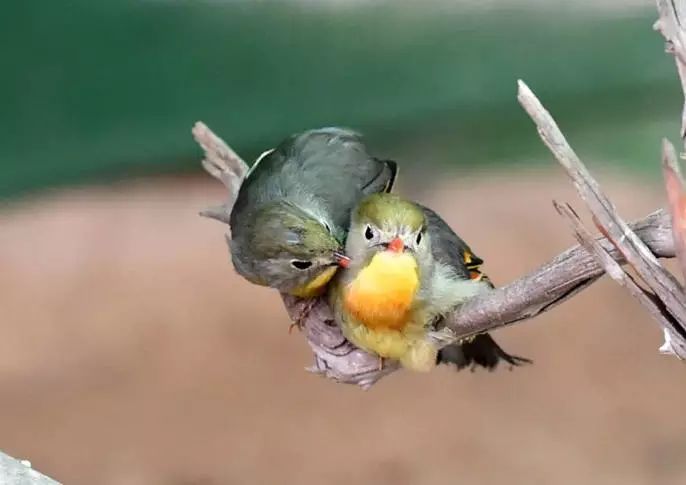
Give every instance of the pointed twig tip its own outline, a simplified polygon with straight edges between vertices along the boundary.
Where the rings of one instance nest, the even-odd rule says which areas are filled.
[[[206,124],[205,124],[201,121],[196,121],[193,126],[191,130],[191,132],[196,140],[203,135],[203,133],[207,132],[208,128]]]
[[[226,212],[222,206],[217,207],[211,207],[203,210],[199,212],[199,216],[207,218],[214,219],[223,223],[228,224],[230,223],[230,215],[226,213]]]

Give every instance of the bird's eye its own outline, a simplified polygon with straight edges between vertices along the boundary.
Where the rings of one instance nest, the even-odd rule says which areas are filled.
[[[312,262],[310,261],[292,260],[291,265],[297,269],[301,270],[305,270],[311,267],[312,266]]]
[[[330,225],[326,222],[323,222],[323,224],[327,231],[330,233],[332,232]]]
[[[422,232],[419,232],[416,237],[416,244],[419,245],[421,243],[423,235],[422,236]]]
[[[374,236],[374,233],[371,227],[372,226],[367,225],[365,230],[365,234],[364,235],[367,240],[371,240]]]

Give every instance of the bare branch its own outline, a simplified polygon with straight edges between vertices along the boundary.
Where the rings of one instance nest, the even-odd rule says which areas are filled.
[[[204,149],[205,157],[201,163],[206,171],[215,178],[222,182],[228,191],[228,199],[220,206],[209,208],[201,212],[202,216],[213,218],[225,223],[229,224],[231,210],[243,179],[249,170],[248,166],[222,139],[217,136],[203,123],[198,120],[192,129],[192,133],[197,143]]]
[[[654,29],[659,31],[666,40],[666,51],[670,53],[674,54],[678,73],[681,81],[682,89],[685,98],[682,116],[682,123],[681,132],[682,142],[686,145],[686,4],[681,0],[657,0],[657,5],[659,18],[654,25]]]
[[[550,309],[587,287],[603,274],[603,269],[583,247],[577,246],[564,252],[535,271],[505,286],[473,299],[463,305],[446,317],[447,328],[451,329],[457,339],[534,317]],[[384,376],[397,370],[397,364],[387,362],[380,371],[378,357],[360,350],[345,340],[340,330],[335,323],[326,299],[304,300],[286,295],[282,295],[287,310],[291,319],[302,323],[307,340],[315,355],[315,364],[307,370],[341,382],[356,384],[366,389]],[[662,211],[658,211],[631,225],[635,232],[657,257],[674,257],[674,250],[669,216]],[[599,243],[617,262],[624,263],[623,255],[608,241],[599,237]],[[230,192],[229,201],[236,196]],[[224,142],[214,144],[220,148]]]
[[[662,159],[663,163],[663,172],[665,180],[665,185],[668,198],[671,217],[676,254],[681,266],[682,274],[686,277],[686,195],[684,192],[684,182],[682,178],[674,147],[668,140],[663,139]]]
[[[562,205],[555,203],[556,210],[567,219],[578,241],[588,252],[592,254],[608,275],[631,293],[631,295],[639,301],[662,327],[665,335],[669,335],[669,339],[665,338],[666,342],[670,341],[677,337],[674,333],[674,327],[679,325],[656,296],[642,288],[612,257],[602,245],[598,243],[585,228],[577,215],[569,205]],[[686,347],[674,348],[670,345],[667,349],[662,346],[659,351],[666,353],[672,353],[681,359],[686,358]]]
[[[505,286],[468,301],[447,318],[447,324],[459,338],[535,317],[577,294],[602,276],[605,270],[598,263],[582,246],[575,246],[562,253],[549,262],[530,273]],[[675,257],[669,217],[665,212],[660,210],[630,225],[657,257]],[[625,263],[624,257],[606,238],[598,238],[599,243],[618,263]]]
[[[519,80],[518,100],[535,123],[541,138],[572,179],[577,190],[593,215],[602,233],[608,238],[651,289],[674,317],[673,321],[677,325],[672,328],[686,347],[686,299],[683,288],[673,275],[663,268],[647,246],[618,214],[614,206],[602,191],[599,185],[569,145],[555,122],[526,84]]]
[[[0,484],[15,485],[60,485],[60,483],[51,478],[40,473],[31,467],[31,463],[27,460],[19,460],[0,452]]]
[[[685,358],[686,354],[686,298],[679,282],[659,264],[656,257],[674,257],[676,240],[682,266],[686,272],[683,255],[685,219],[683,185],[673,148],[667,142],[662,145],[667,189],[674,222],[674,236],[670,216],[663,211],[658,211],[631,225],[624,222],[591,175],[568,144],[554,120],[524,83],[519,81],[518,99],[536,125],[542,139],[572,179],[582,199],[586,202],[605,238],[593,239],[570,208],[556,205],[559,212],[567,217],[582,245],[569,249],[535,271],[505,286],[473,299],[462,305],[445,318],[447,330],[457,339],[537,316],[588,287],[606,271],[635,297],[664,328],[665,343],[659,350]],[[380,378],[397,369],[395,363],[378,370],[378,358],[356,348],[344,339],[324,298],[307,301],[284,295],[283,300],[292,320],[302,323],[309,343],[315,354],[315,365],[308,370],[342,382],[354,383],[367,388]],[[219,138],[201,123],[197,123],[192,132],[207,154],[202,164],[209,173],[223,182],[230,194],[224,206],[204,212],[209,216],[227,222],[241,182],[247,172],[247,165]],[[683,1],[657,0],[660,17],[655,26],[667,40],[667,51],[674,53],[683,90],[686,98],[686,33],[682,19],[686,18],[686,6]],[[626,262],[630,263],[653,292],[647,291],[619,266]],[[686,143],[686,103],[682,119],[682,138]]]

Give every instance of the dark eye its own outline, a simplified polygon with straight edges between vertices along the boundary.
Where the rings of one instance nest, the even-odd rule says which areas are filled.
[[[292,262],[291,260],[291,265],[297,269],[302,270],[308,269],[312,266],[312,262],[311,261],[307,261],[293,260]]]
[[[328,223],[324,222],[323,223],[323,224],[327,231],[330,233],[332,232],[331,229],[330,225]]]
[[[365,237],[367,240],[371,240],[374,236],[373,230],[372,230],[371,226],[368,225],[365,230]]]
[[[416,244],[419,245],[421,243],[422,239],[422,232],[419,232],[416,237]]]

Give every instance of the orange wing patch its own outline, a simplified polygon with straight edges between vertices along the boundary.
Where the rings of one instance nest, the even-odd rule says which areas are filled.
[[[483,274],[480,269],[480,267],[483,263],[483,260],[479,258],[474,255],[468,250],[464,250],[463,255],[463,260],[467,269],[469,272],[470,279],[479,281],[480,280],[486,281],[490,281],[487,275]]]

